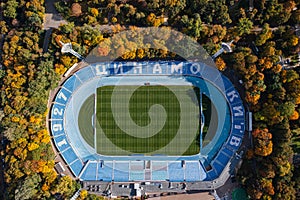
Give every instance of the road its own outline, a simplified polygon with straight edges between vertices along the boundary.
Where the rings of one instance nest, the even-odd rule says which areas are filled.
[[[63,17],[59,14],[55,8],[54,3],[57,1],[53,0],[46,0],[45,3],[45,13],[43,29],[46,30],[50,29],[51,28],[57,28],[62,24],[66,24],[67,22],[67,21],[63,19]]]
[[[44,19],[43,28],[46,31],[45,34],[43,46],[43,51],[44,53],[48,51],[48,48],[51,36],[52,30],[53,28],[57,28],[62,24],[66,24],[67,22],[67,21],[63,19],[63,17],[59,14],[55,8],[54,3],[57,1],[53,0],[46,0],[45,3],[45,10],[46,10]]]

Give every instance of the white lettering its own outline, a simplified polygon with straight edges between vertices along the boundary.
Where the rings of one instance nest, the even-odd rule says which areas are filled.
[[[241,138],[234,136],[233,135],[230,141],[230,145],[238,147],[241,141]]]
[[[234,128],[237,129],[241,129],[241,125],[234,125]]]
[[[142,65],[137,65],[139,66],[134,66],[134,74],[138,74],[136,73],[142,74]]]
[[[190,71],[194,74],[196,74],[200,72],[201,68],[199,64],[198,63],[194,63],[194,64],[190,66]]]
[[[160,75],[162,73],[162,69],[160,65],[159,64],[155,64],[153,67],[153,74],[156,74],[158,72]]]
[[[182,74],[182,71],[183,63],[179,63],[178,65],[172,63],[171,68],[171,74],[175,73],[174,72]]]
[[[63,145],[67,145],[67,143],[65,139],[64,139],[56,144],[60,147]]]
[[[61,116],[63,112],[63,109],[54,108],[53,112],[55,116],[56,115],[60,115]]]
[[[106,66],[104,65],[97,65],[95,66],[96,74],[97,75],[107,75]],[[102,71],[101,69],[102,67]]]
[[[234,98],[238,98],[238,96],[235,90],[232,91],[227,93],[227,95],[230,99],[230,102],[233,102]]]
[[[234,116],[243,116],[244,114],[242,106],[235,106],[234,108],[233,106],[233,111],[238,111],[234,113]]]
[[[58,94],[58,99],[63,99],[65,102],[67,99],[67,97],[63,94],[65,93],[61,92]]]
[[[118,64],[114,64],[114,74],[119,74],[117,73],[122,74],[123,74],[123,65],[122,64],[116,65]]]
[[[56,132],[57,131],[61,131],[62,129],[62,124],[54,124],[53,126],[53,130]]]

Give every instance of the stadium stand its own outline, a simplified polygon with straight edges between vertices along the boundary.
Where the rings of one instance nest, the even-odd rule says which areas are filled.
[[[75,87],[80,85],[80,80],[78,80],[76,76],[72,76],[70,77],[64,82],[63,87],[64,88],[71,92],[74,92],[77,88],[78,87]],[[77,83],[75,82],[79,82],[79,84]]]
[[[145,180],[145,171],[143,170],[141,171],[130,171],[130,176],[129,181],[134,181],[134,180],[138,181],[142,181]]]
[[[70,164],[71,163],[78,159],[78,158],[74,151],[70,146],[69,148],[68,148],[64,151],[62,152],[62,156],[63,156],[66,162]]]
[[[75,175],[77,177],[78,177],[81,171],[84,166],[81,160],[79,159],[75,161],[71,164],[69,166],[71,170]]]
[[[53,112],[51,112],[51,119],[54,120],[63,120],[64,115],[65,107],[64,105],[57,104],[53,104],[51,110],[52,108]]]
[[[199,161],[187,161],[185,164],[185,180],[188,182],[194,181],[198,181],[202,180],[200,178],[200,166],[201,168]]]
[[[162,181],[167,180],[171,182],[193,182],[214,180],[222,173],[228,163],[240,146],[244,134],[245,126],[244,107],[239,95],[229,80],[215,69],[208,66],[202,63],[183,63],[180,69],[181,64],[177,62],[171,62],[179,67],[178,69],[171,66],[170,62],[160,62],[161,68],[157,68],[153,67],[157,62],[144,62],[140,65],[148,69],[141,74],[149,75],[180,76],[185,76],[185,80],[200,88],[202,93],[210,97],[213,104],[218,108],[222,115],[218,116],[218,127],[216,135],[209,144],[203,147],[199,155],[187,156],[170,157],[162,155],[144,157],[144,155],[134,155],[126,157],[111,157],[100,155],[96,155],[95,151],[93,152],[83,149],[82,145],[71,140],[73,133],[78,130],[71,125],[76,123],[75,115],[66,109],[77,108],[76,102],[70,103],[70,99],[76,99],[76,91],[85,86],[91,80],[101,81],[104,76],[109,80],[106,84],[112,84],[118,81],[118,77],[125,74],[136,75],[137,71],[132,68],[136,64],[123,63],[124,68],[120,67],[122,63],[101,63],[90,65],[81,69],[67,79],[59,89],[52,104],[51,111],[49,115],[50,130],[52,134],[54,143],[60,153],[75,176],[83,180],[93,180],[109,182],[112,181],[120,182],[133,181]],[[67,121],[65,120],[66,113],[72,115],[74,119]],[[203,166],[211,168],[207,172]]]
[[[85,82],[88,80],[93,78],[94,76],[95,78],[95,75],[90,66],[83,68],[75,73],[75,74],[83,84]]]
[[[69,143],[65,135],[59,135],[61,136],[54,137],[54,139],[56,146],[60,152],[62,152],[68,148],[70,147]]]
[[[129,180],[129,162],[124,162],[126,161],[121,162],[115,161],[114,170],[114,181],[125,182]]]
[[[84,171],[83,169],[83,173],[80,176],[81,179],[86,180],[96,180],[97,178],[97,171],[98,163],[96,162],[88,162],[86,165]]]
[[[167,170],[153,170],[152,173],[152,180],[155,181],[164,181],[170,179],[168,178],[168,174]]]
[[[173,182],[180,182],[184,180],[185,179],[184,174],[184,169],[182,163],[182,161],[177,161],[169,163],[168,167],[169,175],[169,180]]]
[[[71,96],[71,92],[70,92],[63,88],[61,88],[59,92],[57,94],[55,100],[55,102],[60,104],[65,105],[68,101]]]

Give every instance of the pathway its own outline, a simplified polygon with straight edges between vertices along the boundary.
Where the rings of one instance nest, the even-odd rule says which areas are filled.
[[[55,8],[54,3],[57,1],[55,0],[46,0],[45,3],[45,10],[46,10],[44,19],[43,28],[45,31],[46,29],[45,38],[44,36],[43,51],[44,53],[48,51],[48,48],[51,36],[52,30],[53,28],[57,28],[62,24],[66,24],[67,22],[67,21],[63,19],[63,17],[59,14]]]
[[[45,9],[46,9],[44,21],[44,25],[43,29],[46,30],[50,29],[51,28],[57,28],[62,24],[66,24],[67,22],[67,21],[63,19],[63,17],[59,14],[55,8],[54,3],[57,1],[55,0],[46,0],[45,3]]]

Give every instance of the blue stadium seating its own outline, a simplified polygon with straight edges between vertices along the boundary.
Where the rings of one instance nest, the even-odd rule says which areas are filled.
[[[207,178],[205,179],[206,181],[211,180],[213,180],[219,177],[220,174],[217,174],[215,170],[211,169],[213,170],[210,170],[207,174]]]
[[[185,167],[185,179],[187,182],[192,181],[200,181],[200,165],[199,161],[195,161],[197,162],[186,162]]]
[[[152,168],[152,170],[164,170],[165,169],[166,171],[168,164],[168,162],[166,161],[153,161],[151,162]]]
[[[89,66],[87,67],[85,67],[80,70],[77,72],[76,73],[77,77],[81,80],[82,83],[85,82],[90,79],[94,77],[95,75],[91,69],[91,67]]]
[[[61,104],[66,105],[66,104],[71,96],[71,93],[65,89],[63,88],[61,88],[59,92],[57,94],[55,98],[55,102]]]
[[[185,70],[186,75],[191,75],[200,77],[201,76],[201,72],[204,70],[205,66],[204,64],[200,63],[189,63],[187,67],[186,68],[186,72]]]
[[[128,181],[129,179],[129,162],[117,162],[116,160],[114,168],[114,181],[120,181],[120,182],[124,181]]]
[[[216,160],[217,160],[221,163],[225,165],[227,164],[230,159],[230,158],[227,154],[223,153],[222,149],[218,154],[216,158]]]
[[[137,170],[137,171],[144,170],[144,161],[131,161],[130,164],[130,170],[134,171]]]
[[[167,170],[153,170],[152,173],[152,180],[154,181],[158,181],[167,180],[168,178],[168,174]]]
[[[226,148],[226,144],[224,147],[223,145],[222,152],[226,154],[230,157],[232,157],[234,154],[234,152],[228,148]]]
[[[111,161],[104,161],[104,163],[103,164],[99,163],[98,172],[98,180],[100,180],[108,182],[112,181],[113,177],[112,178],[113,174],[113,162]]]
[[[64,127],[63,120],[53,120],[55,121],[51,121],[51,132],[54,137],[64,134],[65,134],[64,129]]]
[[[82,162],[78,159],[79,160],[77,160],[70,165],[69,166],[74,174],[78,177],[81,171],[84,166]]]
[[[71,92],[75,91],[76,90],[75,86],[75,82],[78,81],[76,76],[72,75],[74,76],[69,77],[63,84],[63,87]]]
[[[117,170],[118,169],[114,169],[114,181],[123,182],[125,182],[129,180],[129,172],[127,171],[128,172]]]
[[[83,180],[96,180],[97,167],[98,163],[96,162],[90,162],[88,163],[87,163],[84,169],[83,173],[82,173],[80,178]]]
[[[62,152],[68,148],[70,147],[70,145],[65,135],[59,135],[61,136],[54,137],[54,141],[55,145],[58,149],[61,153]]]
[[[201,76],[206,79],[211,81],[212,82],[218,78],[221,74],[219,70],[217,68],[206,66],[208,65],[202,64],[201,63],[201,67],[204,68],[202,72],[201,71]]]
[[[233,117],[232,127],[231,130],[232,130],[231,134],[241,137],[245,136],[244,135],[245,125],[245,120],[242,118]]]
[[[62,151],[62,156],[63,156],[65,161],[69,164],[76,160],[77,158],[78,160],[78,158],[73,149],[71,148],[68,149],[63,152]]]
[[[179,162],[173,162],[169,163],[168,169],[169,175],[169,180],[175,182],[179,182],[184,181],[184,170],[182,166],[181,161],[177,161]]]
[[[217,162],[217,159],[211,162],[213,163],[211,164],[213,168],[214,169],[215,169],[218,175],[221,174],[224,168],[227,163],[224,164],[222,163]]]
[[[142,171],[130,171],[130,176],[129,180],[134,180],[138,181],[141,180],[145,180],[145,174],[144,170]]]
[[[223,92],[225,92],[230,90],[234,87],[233,86],[229,79],[224,76],[219,76],[214,82],[215,85]]]
[[[64,117],[65,107],[64,105],[57,104],[53,104],[51,110],[51,119],[59,119],[63,120]]]

